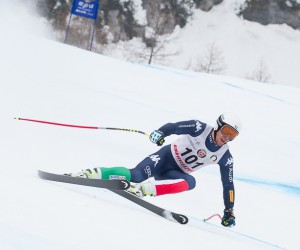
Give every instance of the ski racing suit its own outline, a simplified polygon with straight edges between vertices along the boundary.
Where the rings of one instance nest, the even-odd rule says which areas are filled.
[[[156,180],[181,180],[173,184],[156,185],[157,195],[176,193],[193,189],[196,185],[196,180],[191,173],[208,165],[214,164],[218,164],[220,168],[221,177],[223,188],[223,196],[225,208],[228,209],[233,208],[234,204],[233,162],[233,159],[227,144],[220,147],[215,144],[212,137],[213,127],[197,120],[191,120],[174,123],[167,123],[158,130],[164,133],[164,137],[174,134],[181,136],[171,144],[163,147],[155,153],[148,156],[134,168],[130,169],[131,181],[138,183],[152,177]]]

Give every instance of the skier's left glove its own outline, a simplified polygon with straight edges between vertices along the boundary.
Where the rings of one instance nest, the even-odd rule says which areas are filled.
[[[224,213],[221,224],[226,227],[230,227],[235,226],[235,217],[233,213],[233,209],[226,209],[225,208]]]
[[[150,135],[149,140],[150,138],[150,141],[158,145],[158,146],[162,146],[165,141],[164,139],[164,135],[163,132],[162,132],[158,130],[154,130]]]

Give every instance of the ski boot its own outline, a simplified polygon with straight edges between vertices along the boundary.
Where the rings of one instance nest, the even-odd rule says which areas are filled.
[[[94,168],[92,169],[88,169],[80,171],[81,172],[73,173],[65,174],[65,175],[73,177],[83,178],[94,179],[101,179],[102,176],[100,168]]]
[[[156,196],[156,188],[153,182],[148,182],[144,183],[131,183],[131,185],[129,189],[126,191],[140,198],[144,198],[146,196]]]

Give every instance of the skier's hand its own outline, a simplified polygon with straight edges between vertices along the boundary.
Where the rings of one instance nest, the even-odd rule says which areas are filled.
[[[150,135],[149,140],[150,138],[150,141],[158,145],[158,146],[162,146],[165,141],[164,138],[163,132],[156,130],[154,130]]]
[[[228,209],[226,210],[225,208],[224,213],[221,224],[226,227],[230,227],[235,226],[235,217],[233,213],[233,209]]]

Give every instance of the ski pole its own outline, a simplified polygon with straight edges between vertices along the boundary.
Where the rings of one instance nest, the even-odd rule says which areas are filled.
[[[214,214],[209,217],[202,220],[205,222],[211,219],[216,216],[219,217],[220,220],[222,220],[221,215],[219,214]]]
[[[77,125],[60,123],[47,121],[37,120],[25,118],[21,118],[17,117],[13,119],[24,121],[40,123],[44,124],[60,126],[76,128],[87,129],[107,130],[115,130],[129,132],[139,133],[147,136],[148,137],[151,135],[142,131],[132,129],[118,128],[108,127],[90,126]]]

